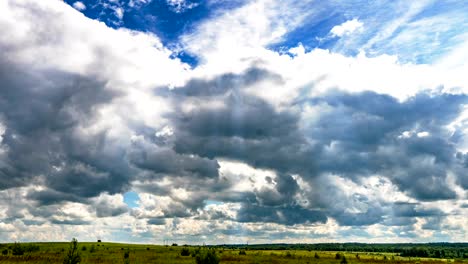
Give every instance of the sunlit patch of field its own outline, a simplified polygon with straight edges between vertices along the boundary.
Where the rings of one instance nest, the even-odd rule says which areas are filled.
[[[336,254],[344,255],[348,264],[359,263],[406,264],[414,263],[423,264],[462,263],[467,264],[467,260],[416,258],[401,257],[391,253],[349,252],[316,251],[300,250],[245,250],[245,255],[240,255],[238,249],[215,248],[216,253],[220,259],[220,263],[274,263],[291,263],[341,264],[342,258],[337,259]],[[81,263],[99,263],[103,264],[110,263],[147,263],[195,263],[195,258],[191,256],[181,256],[182,246],[165,246],[111,243],[81,242],[77,244],[81,258]],[[27,252],[20,256],[12,255],[11,248],[13,244],[4,244],[0,245],[0,251],[7,249],[8,253],[0,256],[0,263],[62,263],[69,247],[69,243],[33,243],[39,247],[39,251]],[[193,253],[199,247],[186,247]],[[128,252],[128,258],[125,260],[125,252]]]

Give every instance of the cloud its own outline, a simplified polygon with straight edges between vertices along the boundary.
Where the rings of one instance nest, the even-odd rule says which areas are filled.
[[[466,224],[462,218],[466,209],[466,169],[468,165],[466,119],[467,98],[463,63],[451,59],[464,52],[463,45],[443,61],[431,64],[402,63],[397,56],[368,52],[376,45],[400,33],[401,21],[388,22],[388,30],[377,33],[375,24],[365,16],[327,26],[325,34],[337,35],[335,48],[323,49],[295,43],[288,52],[276,51],[271,46],[282,41],[293,31],[317,15],[307,2],[281,1],[253,1],[201,21],[180,37],[178,45],[201,61],[194,69],[182,63],[156,35],[122,28],[114,29],[87,17],[61,1],[0,2],[0,79],[2,83],[0,103],[0,210],[1,228],[0,240],[64,240],[73,233],[86,240],[98,235],[107,240],[154,241],[154,237],[166,237],[196,243],[203,234],[208,241],[241,242],[250,236],[255,241],[342,241],[351,238],[361,241],[422,241],[429,235],[446,229],[453,241],[463,241]],[[361,33],[371,47],[358,54],[339,54],[340,46],[348,40],[352,44]],[[122,198],[128,191],[138,193],[139,203],[129,208]],[[189,2],[171,1],[177,13],[187,11]],[[427,6],[415,7],[404,21],[418,21],[416,14]],[[125,7],[116,2],[106,8],[118,10],[123,24]],[[142,7],[149,1],[133,1],[134,8]]]
[[[186,11],[194,8],[198,6],[198,3],[194,3],[189,1],[183,0],[166,0],[167,3],[175,13],[182,13]]]
[[[83,2],[79,1],[75,2],[74,1],[73,6],[74,8],[80,11],[86,10],[86,6]]]
[[[345,22],[340,25],[334,26],[330,31],[331,35],[337,37],[341,37],[352,34],[354,32],[362,30],[364,25],[362,22],[355,18],[356,19],[349,20]]]

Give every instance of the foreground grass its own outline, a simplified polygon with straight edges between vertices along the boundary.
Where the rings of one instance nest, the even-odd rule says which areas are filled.
[[[180,253],[183,247],[179,246],[172,246],[170,247],[151,245],[121,244],[117,243],[101,243],[79,242],[79,251],[82,259],[81,263],[125,263],[125,252],[128,252],[128,263],[137,263],[141,264],[148,263],[195,263],[195,259],[191,256],[181,256]],[[235,249],[230,249],[216,248],[216,253],[220,257],[221,263],[268,263],[279,264],[286,263],[291,264],[295,263],[334,264],[339,264],[342,260],[335,258],[337,252],[321,251],[293,250],[246,250],[246,255],[239,255],[239,250]],[[426,264],[459,263],[468,264],[467,260],[461,260],[401,257],[391,253],[341,252],[338,253],[345,256],[348,264],[359,263],[404,264]],[[39,250],[32,252],[28,252],[21,256],[15,256],[9,251],[7,255],[0,255],[0,263],[62,263],[68,249],[70,243],[33,243],[39,246]],[[11,244],[0,245],[0,251],[8,248]],[[198,247],[188,247],[191,251],[195,251]],[[319,258],[314,257],[316,252]]]

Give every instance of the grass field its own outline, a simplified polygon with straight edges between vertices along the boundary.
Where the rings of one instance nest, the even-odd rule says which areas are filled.
[[[416,258],[401,257],[392,253],[341,252],[321,251],[295,250],[245,250],[246,255],[239,255],[240,250],[236,249],[227,249],[219,247],[214,249],[222,263],[310,263],[323,264],[330,263],[339,264],[343,259],[336,259],[336,253],[344,255],[348,263],[384,263],[389,264],[394,263],[402,264],[417,263],[421,264],[426,263],[468,263],[468,260],[446,259]],[[78,247],[81,258],[81,263],[137,263],[141,264],[148,263],[195,263],[195,258],[191,256],[181,256],[182,246],[165,246],[111,243],[103,243],[79,242]],[[39,246],[38,250],[24,253],[24,255],[17,256],[11,253],[12,244],[0,244],[0,250],[3,253],[0,257],[0,263],[63,263],[63,260],[69,248],[69,243],[35,243],[33,244]],[[199,247],[186,247],[192,252],[196,251]],[[22,246],[27,247],[27,242]],[[128,258],[125,258],[126,251]],[[5,254],[5,250],[9,251]],[[315,255],[317,252],[318,258]]]

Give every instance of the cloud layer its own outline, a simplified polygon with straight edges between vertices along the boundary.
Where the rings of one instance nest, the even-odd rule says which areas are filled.
[[[66,3],[59,1],[9,1],[0,2],[0,240],[67,240],[75,235],[81,240],[106,240],[161,243],[160,237],[188,243],[286,242],[354,241],[466,241],[468,195],[468,88],[465,81],[466,63],[462,62],[466,44],[465,32],[453,33],[462,40],[449,51],[442,51],[437,60],[418,63],[399,58],[391,48],[372,53],[371,48],[394,35],[393,41],[402,41],[403,36],[391,27],[425,31],[425,22],[443,15],[418,17],[427,5],[416,7],[400,19],[413,21],[403,28],[398,19],[387,21],[387,30],[372,31],[379,27],[371,23],[372,17],[353,17],[329,26],[319,38],[336,43],[330,50],[299,43],[277,50],[278,43],[287,43],[300,28],[313,24],[324,6],[298,16],[294,12],[314,3],[288,1],[258,1],[246,2],[205,19],[180,36],[176,45],[165,45],[156,34],[108,26],[81,14],[90,4],[83,2]],[[178,14],[198,9],[195,2],[167,1]],[[192,67],[182,61],[180,50],[197,58],[199,63]],[[360,53],[351,53],[343,47],[361,46]],[[149,3],[135,0],[131,8],[137,9]],[[128,6],[116,1],[108,6]]]

